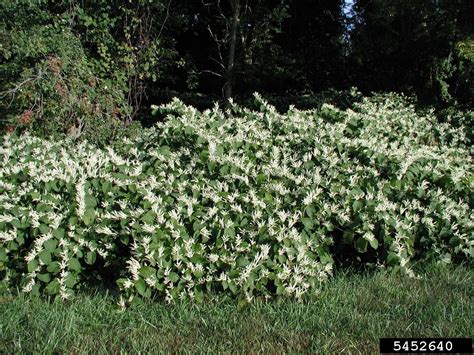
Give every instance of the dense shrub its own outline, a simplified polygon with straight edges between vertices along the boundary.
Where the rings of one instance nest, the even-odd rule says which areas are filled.
[[[324,103],[335,105],[339,108],[344,109],[352,107],[354,103],[362,100],[363,96],[356,88],[352,88],[349,90],[338,90],[332,89],[321,91],[317,93],[311,91],[303,93],[286,93],[286,95],[277,95],[273,96],[265,95],[265,99],[279,111],[277,112],[286,112],[291,105],[301,110],[314,109],[320,109]],[[253,99],[246,102],[246,106],[250,107],[254,104]]]
[[[319,110],[300,111],[292,108],[283,116],[256,95],[261,110],[255,111],[234,105],[224,112],[218,107],[201,113],[177,100],[157,109],[167,113],[167,119],[134,141],[126,140],[112,148],[101,150],[86,143],[73,146],[66,142],[51,142],[28,136],[4,136],[0,155],[0,274],[4,287],[20,286],[24,292],[57,294],[67,299],[75,288],[106,276],[117,282],[125,297],[122,306],[135,295],[146,297],[156,294],[169,301],[189,297],[200,301],[207,291],[231,293],[243,301],[276,295],[298,298],[317,291],[320,284],[331,275],[335,260],[392,267],[413,276],[411,260],[433,259],[443,262],[471,261],[473,256],[472,166],[469,144],[463,129],[435,123],[431,115],[420,116],[399,96],[387,96],[364,100],[352,110],[343,111],[326,104]]]
[[[105,72],[104,67],[109,67],[108,61],[96,59],[83,41],[86,36],[82,36],[74,30],[74,25],[80,11],[73,6],[51,2],[19,1],[7,1],[0,4],[0,15],[4,20],[0,26],[0,74],[3,80],[0,84],[0,131],[31,132],[41,137],[50,137],[62,138],[66,136],[85,139],[98,144],[104,144],[126,133],[133,109],[128,99],[129,93],[128,77],[122,62],[122,72],[116,67]],[[113,60],[108,53],[107,60]]]

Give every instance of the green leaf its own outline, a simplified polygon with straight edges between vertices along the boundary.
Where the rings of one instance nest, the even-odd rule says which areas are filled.
[[[47,287],[46,286],[46,291],[50,294],[55,295],[53,294],[58,294],[60,289],[60,284],[58,279],[57,278],[55,279],[49,283]]]
[[[199,221],[195,221],[193,224],[193,230],[195,233],[199,233],[203,227],[203,226]]]
[[[204,301],[204,296],[203,292],[199,291],[196,291],[194,296],[194,300],[199,304],[202,304]]]
[[[38,261],[35,259],[34,259],[29,262],[28,261],[27,268],[28,272],[32,272],[36,269],[38,265]]]
[[[60,263],[56,261],[52,261],[47,267],[47,271],[50,273],[55,273],[59,272],[60,268]]]
[[[156,276],[156,270],[153,268],[149,266],[144,266],[139,269],[139,275],[146,279],[147,278],[151,277]]]
[[[30,292],[30,295],[37,297],[41,296],[40,295],[40,289],[41,285],[37,283],[32,287],[32,288]]]
[[[238,289],[237,288],[237,287],[235,283],[236,282],[230,281],[228,283],[229,288],[233,294],[236,294]]]
[[[241,310],[242,309],[243,309],[250,305],[249,304],[245,298],[240,298],[238,301],[237,308]]]
[[[97,203],[96,204],[96,200],[93,196],[89,195],[86,195],[85,198],[85,202],[86,208],[92,208],[96,207]]]
[[[146,284],[144,280],[143,279],[139,279],[135,282],[135,286],[138,292],[141,293],[145,293],[146,289]]]
[[[11,251],[15,251],[18,250],[18,243],[17,243],[13,240],[12,240],[7,243],[7,249]]]
[[[334,231],[334,225],[330,222],[326,222],[324,225],[329,232]]]
[[[0,262],[6,262],[7,260],[7,256],[6,249],[4,247],[0,247]]]
[[[315,211],[315,210],[314,206],[310,205],[309,205],[305,208],[305,212],[306,214],[309,218],[313,218]]]
[[[399,257],[393,252],[389,252],[388,256],[387,257],[387,265],[390,266],[394,266],[399,264]]]
[[[370,246],[374,249],[377,249],[379,245],[378,240],[375,238],[374,238],[370,240],[369,241]]]
[[[161,146],[159,149],[159,151],[162,155],[167,156],[169,156],[171,154],[171,150],[169,146]]]
[[[214,172],[215,169],[217,165],[214,161],[208,161],[207,165],[208,169],[210,172]]]
[[[71,258],[70,260],[69,258],[68,264],[70,268],[78,272],[80,272],[82,269],[82,267],[79,261],[75,258]]]
[[[105,195],[106,194],[111,191],[112,186],[111,182],[107,181],[103,181],[102,184],[102,191]]]
[[[454,237],[451,237],[449,241],[449,245],[452,247],[455,247],[461,244],[462,240],[458,237],[456,236],[452,236]]]
[[[93,221],[94,223],[95,215],[95,210],[92,208],[87,208],[84,214],[83,219],[84,223],[88,226],[92,225]]]
[[[267,180],[267,176],[265,174],[261,173],[256,176],[256,181],[259,185],[260,184],[266,181]]]
[[[285,294],[286,290],[285,292],[285,287],[283,285],[279,285],[278,287],[277,285],[276,293],[277,295],[281,295]]]
[[[120,237],[119,238],[121,243],[125,245],[128,245],[130,238],[130,236],[128,235],[120,235]]]
[[[240,271],[237,269],[232,269],[231,271],[230,269],[229,276],[232,280],[233,279],[237,278],[240,274]]]
[[[359,200],[355,200],[353,203],[353,208],[354,212],[357,212],[361,210],[363,206],[363,203]]]
[[[227,174],[229,171],[229,166],[226,164],[224,165],[220,168],[219,173],[222,175],[227,175]]]
[[[311,220],[313,219],[307,218],[302,218],[301,220],[307,230],[310,231],[313,229],[314,225],[313,221]]]
[[[68,222],[70,226],[76,226],[78,221],[78,218],[75,216],[73,216],[69,218],[69,222]],[[54,233],[53,234],[54,236]]]
[[[41,281],[45,283],[49,283],[50,279],[50,274],[46,273],[42,273],[44,274],[37,274],[37,278]]]
[[[49,232],[49,228],[48,226],[44,224],[40,224],[39,229],[39,230],[41,233],[42,234],[47,234]]]
[[[78,281],[76,277],[73,274],[69,273],[65,279],[65,285],[69,288],[73,288],[73,287],[77,282]]]
[[[358,238],[355,244],[356,250],[360,253],[364,253],[367,251],[368,241],[365,239],[361,237],[359,238]]]
[[[24,225],[16,218],[11,221],[11,224],[18,229],[20,229],[24,227]]]
[[[242,256],[239,256],[236,261],[237,266],[241,267],[245,267],[250,264],[250,261],[246,258]]]
[[[142,279],[140,279],[135,282],[135,287],[140,295],[143,297],[148,298],[151,296],[151,289],[147,287],[145,281]]]
[[[149,211],[141,217],[141,221],[142,221],[147,224],[151,225],[154,224],[156,217],[154,213],[155,212]]]
[[[50,212],[54,209],[49,205],[42,202],[38,204],[36,210],[37,208],[37,212]]]
[[[200,136],[198,136],[197,139],[197,141],[196,141],[198,145],[206,143],[207,141],[206,139]]]
[[[48,265],[51,261],[51,254],[48,250],[44,250],[38,254],[40,260],[46,265]]]
[[[195,272],[193,272],[196,277],[196,278],[200,278],[204,276],[204,272],[203,271],[195,270],[193,271]]]
[[[96,259],[96,253],[94,252],[88,251],[90,252],[87,252],[85,260],[87,264],[92,265],[95,263]]]
[[[45,249],[51,253],[55,251],[58,244],[58,241],[53,239],[48,239],[44,244]]]
[[[178,274],[174,272],[170,272],[168,276],[169,279],[174,283],[175,283],[179,280],[179,276]]]
[[[343,240],[345,244],[352,244],[354,240],[354,233],[351,231],[344,231],[343,234]]]
[[[264,202],[269,203],[271,203],[273,201],[273,197],[272,196],[269,192],[265,192],[264,201]]]
[[[60,239],[64,238],[65,234],[65,229],[63,228],[59,228],[55,230],[52,233],[55,238]]]
[[[23,245],[25,242],[24,236],[24,232],[20,230],[17,230],[17,234],[16,241],[17,241],[19,245]]]
[[[224,234],[225,235],[233,239],[234,237],[235,239],[235,229],[233,227],[229,227],[225,229]]]

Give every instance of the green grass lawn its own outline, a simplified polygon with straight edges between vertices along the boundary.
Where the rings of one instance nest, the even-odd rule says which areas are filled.
[[[0,352],[55,352],[78,353],[182,351],[180,352],[336,352],[377,353],[379,337],[472,337],[474,332],[474,294],[473,269],[462,267],[445,269],[430,267],[423,270],[421,280],[409,279],[384,272],[340,275],[330,280],[318,296],[303,303],[287,302],[256,303],[240,310],[233,301],[222,299],[202,305],[184,304],[169,306],[159,302],[148,302],[142,305],[135,305],[123,312],[117,310],[115,298],[108,293],[82,294],[68,302],[35,299],[20,295],[0,297]]]

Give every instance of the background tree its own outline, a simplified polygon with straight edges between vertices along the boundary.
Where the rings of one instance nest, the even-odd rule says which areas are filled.
[[[237,82],[246,74],[249,67],[253,66],[261,48],[272,45],[275,36],[281,29],[281,24],[286,15],[287,4],[283,1],[277,3],[263,0],[254,1],[242,0],[231,0],[219,1],[205,1],[188,9],[188,15],[190,19],[188,30],[181,40],[178,46],[183,48],[183,56],[193,59],[194,68],[190,74],[199,75],[198,81],[202,91],[207,92],[215,92],[219,90],[224,98],[228,99],[232,96]],[[198,47],[192,44],[199,43]],[[241,89],[240,94],[245,90]]]
[[[428,102],[450,102],[456,97],[464,101],[469,100],[462,92],[472,90],[467,88],[469,77],[472,73],[472,61],[462,58],[456,48],[458,43],[473,35],[472,21],[474,14],[474,3],[468,0],[446,1],[420,1],[398,0],[394,1],[382,0],[357,0],[354,7],[356,12],[354,28],[351,36],[353,73],[354,84],[366,91],[381,90],[402,91],[418,94],[419,98]]]
[[[102,80],[94,64],[71,26],[73,16],[69,6],[43,3],[34,1],[8,1],[0,3],[0,16],[3,20],[0,29],[1,46],[0,51],[0,124],[10,130],[30,130],[44,136],[53,137],[67,134],[74,138],[83,137],[96,142],[106,141],[116,136],[123,127],[124,118],[129,114],[130,108],[124,98],[125,93],[117,82]]]
[[[97,69],[104,80],[120,82],[127,94],[127,101],[132,109],[128,119],[133,119],[143,107],[144,102],[155,86],[159,87],[173,82],[173,69],[179,61],[175,48],[175,40],[172,35],[182,26],[182,18],[175,15],[180,12],[174,0],[142,0],[126,2],[120,1],[95,0],[90,2],[73,1],[75,14],[73,28],[80,36],[82,43],[88,50]]]
[[[305,0],[295,0],[290,2],[289,12],[290,16],[285,23],[281,38],[283,53],[287,61],[286,68],[288,81],[284,83],[283,88],[291,87],[293,90],[313,92],[335,87],[340,88],[345,86],[347,80],[344,65],[344,15],[342,11],[343,1]]]
[[[166,102],[175,96],[202,109],[209,107],[217,100],[249,101],[256,90],[283,111],[291,104],[305,108],[315,107],[326,101],[347,106],[354,98],[347,91],[354,85],[366,93],[374,91],[400,91],[418,96],[420,102],[444,107],[461,104],[469,108],[473,105],[474,2],[470,0],[354,0],[352,17],[347,15],[348,0],[203,0],[199,1],[169,0],[106,1],[100,0],[59,2],[52,0],[8,0],[0,2],[0,98],[0,125],[38,131],[48,135],[73,131],[75,136],[84,134],[92,139],[94,132],[102,132],[100,140],[136,121],[151,125],[150,105]]]

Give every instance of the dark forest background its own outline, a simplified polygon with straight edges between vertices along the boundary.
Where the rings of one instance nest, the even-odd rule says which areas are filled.
[[[150,105],[167,102],[175,96],[200,109],[212,107],[214,101],[250,102],[252,93],[257,91],[282,111],[292,104],[302,108],[316,107],[327,101],[343,106],[349,105],[356,95],[388,91],[402,92],[415,97],[419,105],[430,105],[441,111],[451,108],[472,108],[474,93],[472,80],[474,55],[474,0],[356,0],[350,3],[338,0],[185,0],[89,1],[5,0],[0,3],[0,129],[10,131],[28,129],[50,136],[66,134],[75,137],[84,136],[99,143],[140,124],[149,125],[161,118],[150,116]]]

